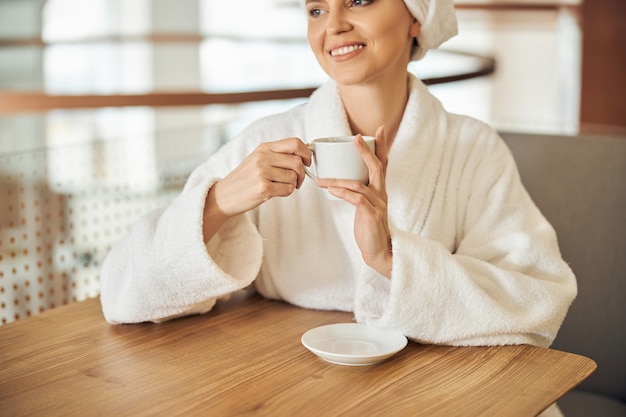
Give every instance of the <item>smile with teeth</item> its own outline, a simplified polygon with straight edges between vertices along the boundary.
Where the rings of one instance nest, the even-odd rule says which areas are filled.
[[[330,53],[331,56],[338,56],[345,55],[347,54],[361,49],[364,48],[364,45],[353,45],[349,46],[346,46],[339,48],[331,50]]]

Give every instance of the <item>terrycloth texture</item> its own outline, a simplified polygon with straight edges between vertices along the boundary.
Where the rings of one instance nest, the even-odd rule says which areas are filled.
[[[323,136],[351,134],[335,82],[330,81],[315,92],[307,105],[256,122],[193,172],[181,195],[173,204],[138,221],[127,237],[114,247],[102,267],[101,296],[105,318],[114,323],[156,320],[208,310],[216,297],[253,283],[265,297],[280,299],[307,308],[353,311],[358,322],[400,330],[414,341],[455,345],[531,344],[545,346],[552,342],[576,292],[575,278],[560,256],[554,231],[537,209],[522,186],[510,151],[490,127],[467,117],[448,114],[420,81],[411,77],[409,102],[389,157],[387,179],[393,250],[392,280],[388,280],[364,264],[354,240],[354,208],[346,202],[332,200],[309,179],[288,198],[274,198],[245,215],[232,219],[205,248],[201,236],[202,209],[209,186],[235,168],[260,142],[295,136],[307,141]]]
[[[421,25],[421,32],[418,38],[419,47],[414,49],[410,60],[417,61],[423,57],[426,53],[429,50],[438,48],[441,44],[453,37],[458,33],[458,26],[454,7],[453,0],[404,0],[404,2],[411,13]]]

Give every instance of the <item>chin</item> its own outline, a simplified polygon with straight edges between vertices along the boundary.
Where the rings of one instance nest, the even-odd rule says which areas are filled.
[[[337,84],[349,86],[358,85],[364,84],[372,80],[372,77],[368,77],[361,72],[357,71],[340,71],[330,72],[326,71],[327,75],[334,80]]]
[[[332,77],[338,85],[345,86],[364,86],[372,83],[373,79],[364,77],[357,77],[343,76],[341,77]]]

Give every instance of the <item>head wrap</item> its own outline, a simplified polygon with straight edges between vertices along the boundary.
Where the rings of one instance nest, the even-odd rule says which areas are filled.
[[[412,15],[421,25],[421,32],[417,39],[419,45],[412,50],[411,60],[418,60],[422,58],[428,50],[437,48],[443,43],[454,36],[458,33],[457,21],[454,7],[453,0],[403,0]]]

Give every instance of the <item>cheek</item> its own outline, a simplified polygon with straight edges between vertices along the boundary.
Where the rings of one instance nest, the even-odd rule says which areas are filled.
[[[379,46],[389,52],[405,48],[407,44],[412,44],[412,39],[410,36],[408,26],[405,31],[403,26],[396,25],[382,26],[376,27],[376,31],[374,39],[379,39]]]
[[[401,13],[392,13],[380,15],[377,20],[364,22],[364,23],[361,27],[362,33],[368,33],[372,39],[376,39],[383,40],[387,42],[391,41],[395,41],[408,38],[410,35],[413,18],[409,15],[407,10],[407,14]]]
[[[319,30],[317,30],[313,27],[309,26],[309,28],[307,31],[307,39],[310,47],[315,54],[319,54],[323,49],[324,45],[323,42],[323,38],[320,34]]]

